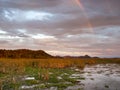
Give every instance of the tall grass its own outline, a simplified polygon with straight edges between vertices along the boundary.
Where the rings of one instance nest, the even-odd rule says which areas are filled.
[[[63,68],[76,66],[77,67],[83,68],[85,65],[86,64],[94,64],[95,62],[95,61],[91,59],[87,60],[81,59],[0,59],[0,72],[5,74],[6,73],[11,73],[9,72],[15,73],[24,72],[24,70],[26,67],[41,68]]]
[[[97,58],[87,59],[69,59],[71,58],[67,59],[67,58],[65,59],[0,59],[0,73],[5,74],[20,74],[24,73],[26,67],[39,68],[61,68],[74,67],[85,68],[83,67],[87,64],[91,64],[90,65],[92,64],[107,63],[120,63],[120,59],[101,59]]]

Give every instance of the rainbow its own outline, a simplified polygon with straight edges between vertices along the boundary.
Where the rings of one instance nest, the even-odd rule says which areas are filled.
[[[85,9],[80,0],[74,0],[77,5],[79,6],[83,13],[87,21],[87,25],[90,29],[90,33],[91,31],[93,34],[94,29],[93,31],[93,27],[90,21],[89,20],[87,13],[86,14]]]

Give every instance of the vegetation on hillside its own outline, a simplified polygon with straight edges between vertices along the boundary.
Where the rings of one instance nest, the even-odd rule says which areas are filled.
[[[38,59],[43,58],[49,58],[54,57],[50,55],[45,52],[46,51],[40,50],[35,50],[37,51],[33,50],[24,49],[10,50],[0,49],[0,58],[32,58],[36,59],[40,58]]]

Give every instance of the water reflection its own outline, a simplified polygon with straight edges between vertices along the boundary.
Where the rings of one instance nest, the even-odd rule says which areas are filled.
[[[107,65],[103,64],[99,64],[99,65],[90,66],[86,66],[84,69],[84,73],[82,74],[86,79],[81,82],[84,84],[83,88],[85,89],[83,90],[120,90],[120,65],[116,64],[105,64]]]

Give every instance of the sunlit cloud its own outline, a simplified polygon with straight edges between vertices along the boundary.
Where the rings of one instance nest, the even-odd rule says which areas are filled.
[[[4,17],[10,21],[17,21],[22,22],[27,21],[38,20],[39,21],[50,20],[54,15],[50,13],[46,12],[32,11],[28,11],[14,10],[4,10]]]
[[[42,20],[40,21],[46,20],[50,20],[51,17],[53,17],[53,15],[49,13],[45,12],[37,12],[32,11],[25,13],[27,15],[25,15],[27,20]]]
[[[50,39],[54,39],[54,36],[51,36],[43,34],[38,34],[36,35],[31,35],[32,38],[39,39],[48,39],[46,38]]]
[[[7,32],[0,29],[0,34],[7,34]]]

